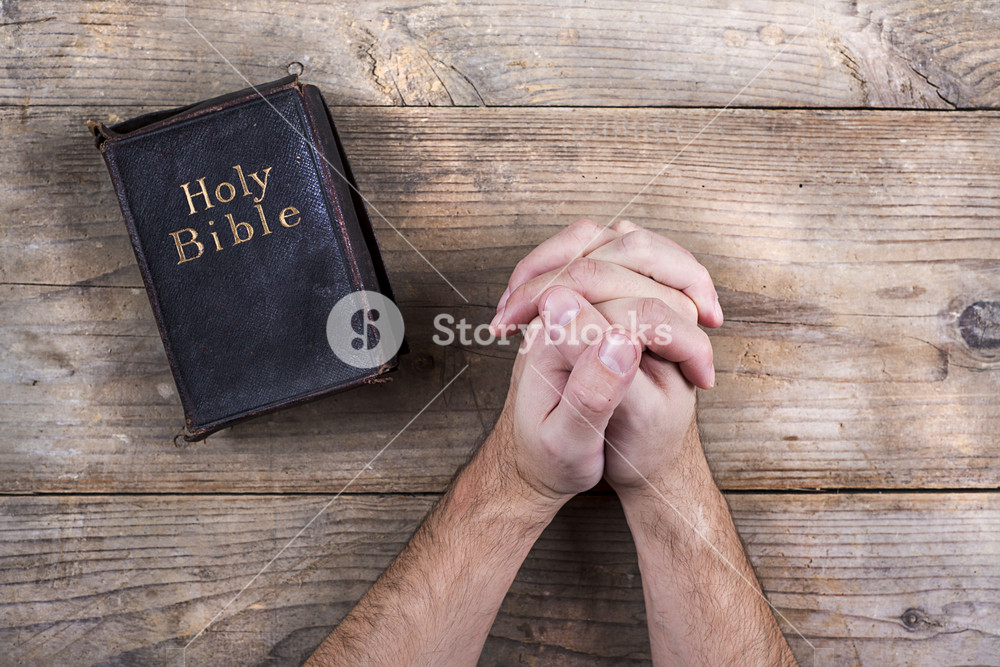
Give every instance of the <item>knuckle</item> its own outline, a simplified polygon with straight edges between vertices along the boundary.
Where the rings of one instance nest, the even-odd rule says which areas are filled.
[[[621,238],[622,247],[628,254],[642,254],[646,253],[651,249],[653,242],[652,234],[645,230],[635,230],[624,234]]]
[[[669,318],[670,308],[662,300],[655,298],[646,298],[639,301],[638,314],[639,322],[654,323],[659,323],[665,321]]]
[[[575,222],[568,228],[569,234],[573,242],[580,244],[579,252],[582,252],[598,237],[603,229],[596,223],[589,219],[580,219]]]
[[[698,308],[694,301],[685,294],[682,293],[678,296],[683,297],[678,299],[678,305],[682,315],[685,319],[696,322],[698,320],[699,312]]]
[[[611,405],[611,399],[602,392],[596,387],[592,386],[577,386],[573,387],[568,390],[570,404],[578,411],[578,415],[589,423],[592,418],[603,414],[608,410]]]
[[[693,274],[694,282],[699,283],[706,283],[712,286],[713,282],[711,274],[705,266],[700,263],[696,263],[696,267]]]
[[[574,234],[581,234],[588,233],[592,234],[597,226],[595,222],[587,218],[582,218],[575,221],[569,225],[568,230]]]
[[[709,362],[713,361],[714,352],[711,340],[707,334],[702,329],[694,329],[697,331],[694,349],[694,357]]]
[[[633,223],[627,220],[619,219],[612,224],[611,229],[615,231],[623,234],[630,230]]]
[[[574,259],[566,268],[566,274],[570,282],[577,286],[583,286],[593,283],[599,274],[600,268],[599,262],[589,258],[583,257]]]

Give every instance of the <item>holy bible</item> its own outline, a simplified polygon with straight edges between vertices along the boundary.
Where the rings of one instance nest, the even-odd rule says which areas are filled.
[[[328,108],[318,90],[293,76],[189,106],[148,114],[114,125],[90,124],[110,173],[185,414],[185,438],[191,442],[239,421],[375,380],[396,366],[397,345],[360,363],[337,350],[368,349],[379,345],[378,314],[391,306],[392,292],[374,233]],[[376,308],[371,301],[385,296]]]

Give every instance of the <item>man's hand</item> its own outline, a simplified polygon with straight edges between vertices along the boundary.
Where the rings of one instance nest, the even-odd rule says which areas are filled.
[[[594,485],[604,472],[604,429],[636,376],[641,350],[634,338],[619,331],[602,332],[591,344],[580,347],[571,362],[545,339],[546,329],[536,320],[524,340],[514,368],[507,400],[497,425],[396,560],[310,659],[308,665],[474,665],[500,605],[527,552],[561,506],[573,495]]]
[[[497,426],[449,488],[401,554],[313,656],[308,664],[449,665],[474,664],[501,602],[525,555],[558,509],[570,496],[593,485],[603,473],[619,493],[637,545],[654,659],[656,664],[794,664],[759,591],[722,497],[713,483],[694,427],[694,386],[714,385],[711,349],[697,323],[717,327],[723,319],[708,273],[680,246],[623,222],[608,230],[581,222],[543,245],[517,266],[493,327],[531,323],[514,367],[509,393]],[[566,329],[592,324],[590,337],[565,338]],[[581,251],[588,256],[559,268]]]
[[[696,322],[715,327],[722,324],[723,316],[709,272],[687,251],[670,240],[622,220],[608,228],[581,219],[538,246],[515,266],[491,326],[506,333],[540,312],[552,335],[552,322],[566,318],[569,333],[562,338],[579,340],[581,333],[588,330],[605,331],[614,326],[631,333],[648,351],[641,358],[640,369],[624,400],[607,425],[606,479],[621,495],[645,487],[646,481],[665,477],[678,457],[689,459],[701,456],[700,444],[692,448],[689,433],[694,427],[695,393],[692,384],[706,389],[715,385],[712,344]],[[565,343],[558,346],[564,359],[572,363],[583,348]],[[575,299],[579,302],[571,323],[557,305]]]
[[[576,364],[586,350],[586,332],[628,331],[645,350],[640,363],[640,369],[608,424],[605,433],[605,478],[621,497],[648,491],[648,487],[666,481],[677,467],[696,459],[702,452],[688,435],[694,425],[695,396],[693,387],[682,374],[682,370],[701,383],[708,384],[713,376],[711,344],[707,336],[695,323],[669,308],[661,300],[648,298],[623,298],[606,301],[595,307],[578,294],[564,287],[551,287],[540,298],[543,321],[552,344],[567,363]],[[573,304],[573,310],[559,310],[564,304]]]
[[[633,338],[621,331],[606,330],[589,345],[581,345],[574,359],[567,359],[546,339],[547,331],[537,319],[527,331],[516,359],[507,400],[492,436],[484,445],[485,455],[495,456],[499,466],[513,469],[536,503],[560,506],[575,494],[593,487],[604,474],[604,449],[605,429],[614,411],[629,390],[638,368],[641,349]],[[572,317],[570,311],[562,311],[561,316]]]
[[[593,304],[620,297],[639,297],[658,298],[672,308],[706,326],[717,327],[723,323],[723,313],[710,275],[691,253],[669,239],[645,230],[630,222],[621,219],[608,228],[584,219],[576,222],[539,245],[517,264],[499,301],[491,326],[497,333],[512,326],[527,324],[537,314],[539,295],[551,286],[564,286],[579,292]]]
[[[614,326],[630,332],[645,349],[639,372],[606,428],[605,476],[619,495],[638,549],[654,664],[699,664],[795,665],[795,661],[763,595],[731,519],[725,500],[715,485],[702,450],[694,418],[694,384],[706,388],[714,384],[711,345],[694,321],[716,327],[723,319],[709,278],[691,257],[661,237],[638,232],[633,224],[621,223],[611,230],[595,229],[594,223],[582,222],[540,246],[519,265],[511,279],[512,289],[500,303],[493,327],[515,325],[538,309],[559,352],[571,365],[587,347],[577,337],[556,335],[566,329],[603,331]],[[552,304],[576,303],[568,310]],[[563,271],[557,264],[571,260]],[[669,336],[658,336],[665,326]],[[584,260],[571,258],[586,252]]]

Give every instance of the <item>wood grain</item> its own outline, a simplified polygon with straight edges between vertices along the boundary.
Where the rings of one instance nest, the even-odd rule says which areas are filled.
[[[3,596],[0,637],[13,664],[95,663],[180,665],[182,650],[290,538],[328,502],[325,497],[182,496],[140,497],[10,497],[0,501],[0,555]],[[768,597],[788,620],[783,627],[802,665],[881,665],[998,664],[1000,627],[997,622],[1000,571],[1000,504],[994,494],[857,495],[745,495],[729,497],[734,516]],[[641,587],[633,544],[614,496],[579,497],[567,506],[533,549],[505,600],[480,664],[641,665],[649,661]],[[185,651],[187,664],[210,664],[225,654],[230,664],[298,664],[350,608],[404,544],[434,496],[342,496]]]
[[[254,1],[231,3],[102,0],[0,0],[0,495],[0,515],[0,638],[5,664],[300,664],[396,554],[500,410],[514,353],[510,347],[432,343],[436,314],[487,322],[513,264],[539,242],[582,215],[607,222],[639,191],[624,215],[690,247],[717,278],[728,323],[713,335],[720,385],[700,398],[699,418],[708,457],[721,487],[736,490],[840,489],[839,494],[731,493],[729,499],[752,561],[802,665],[1000,665],[1000,493],[933,493],[933,488],[1000,488],[1000,116],[995,112],[820,111],[787,108],[988,109],[1000,106],[1000,12],[993,1],[924,0],[540,3]],[[106,171],[83,124],[196,101],[283,75],[297,65],[327,95],[365,194],[387,221],[373,215],[414,349],[391,380],[237,426],[196,445],[175,444],[182,413]],[[650,658],[634,547],[615,497],[596,493],[572,500],[538,542],[508,594],[479,664],[647,665]],[[317,520],[231,605],[234,596],[327,503]],[[463,292],[452,291],[389,226],[389,221]],[[773,107],[769,109],[636,109],[640,107]],[[453,386],[427,404],[461,370]]]
[[[703,394],[699,414],[707,453],[721,485],[731,489],[997,487],[1000,422],[1000,325],[975,304],[999,302],[1000,120],[995,113],[643,110],[341,108],[335,112],[363,189],[372,203],[468,297],[467,305],[380,219],[375,222],[415,350],[389,385],[353,392],[236,427],[189,449],[174,446],[181,412],[107,175],[80,123],[100,108],[40,108],[0,111],[4,215],[0,251],[0,366],[2,383],[0,481],[10,491],[322,491],[346,482],[464,366],[471,368],[352,487],[372,491],[440,491],[495,418],[503,400],[513,352],[508,346],[434,345],[434,317],[442,312],[475,325],[487,322],[513,264],[536,244],[581,215],[608,221],[699,129],[708,128],[628,209],[627,216],[684,244],[709,267],[719,287],[728,323],[713,336],[720,381],[717,390]]]
[[[380,0],[348,3],[292,2],[191,3],[190,8],[158,1],[86,0],[72,2],[4,2],[0,11],[0,104],[179,105],[245,86],[241,74],[258,83],[284,76],[293,61],[339,105],[463,105],[678,106],[783,106],[945,108],[996,107],[1000,102],[1000,14],[993,2],[885,1],[706,3],[692,1],[583,3],[491,2],[456,5],[445,0],[414,3]]]

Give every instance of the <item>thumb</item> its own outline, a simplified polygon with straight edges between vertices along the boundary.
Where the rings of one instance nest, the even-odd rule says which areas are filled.
[[[619,330],[614,329],[604,333],[602,338],[585,350],[577,360],[568,379],[559,402],[546,418],[543,427],[552,436],[578,443],[603,442],[605,429],[615,409],[623,399],[637,372],[641,348],[632,338]]]

